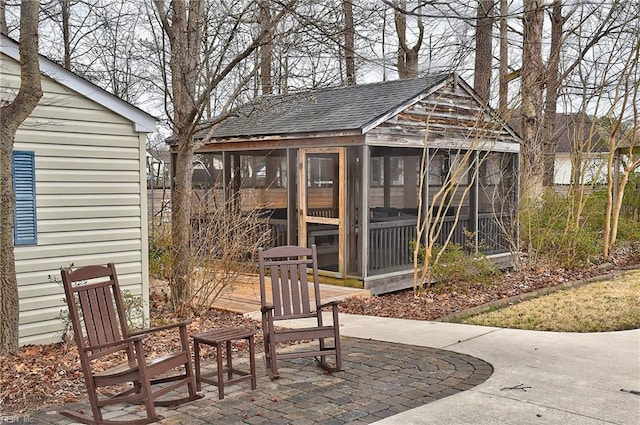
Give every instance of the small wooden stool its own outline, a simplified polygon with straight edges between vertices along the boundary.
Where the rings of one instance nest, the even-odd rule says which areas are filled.
[[[195,371],[197,392],[201,390],[201,382],[209,383],[218,387],[219,399],[224,399],[224,388],[225,384],[231,384],[241,382],[247,380],[251,380],[251,386],[252,390],[256,390],[256,368],[255,364],[254,331],[246,329],[226,328],[192,335],[194,343]],[[250,372],[235,369],[232,367],[231,346],[231,341],[240,339],[248,339],[250,358]],[[216,347],[217,371],[206,374],[201,374],[200,361],[200,344],[210,345]],[[222,352],[222,347],[224,343],[226,346],[226,366],[223,367]],[[227,379],[224,381],[224,371],[228,374]],[[233,378],[234,373],[241,376]],[[210,378],[217,375],[217,379]]]

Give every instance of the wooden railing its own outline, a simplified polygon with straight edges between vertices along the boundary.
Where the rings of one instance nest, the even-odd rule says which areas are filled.
[[[337,216],[337,209],[336,209],[332,207],[328,207],[324,208],[313,208],[308,210],[307,213],[310,216],[315,217],[332,218],[336,218]]]
[[[416,239],[416,219],[407,219],[394,221],[374,222],[370,223],[369,228],[369,251],[368,268],[370,274],[383,273],[404,269],[412,264],[412,259],[410,247],[410,242]]]
[[[416,240],[416,218],[399,218],[395,220],[369,223],[368,273],[372,275],[410,269],[414,266],[411,248],[411,242]],[[478,238],[480,242],[480,250],[486,255],[509,252],[509,245],[504,235],[504,228],[508,229],[509,217],[500,218],[506,226],[499,225],[496,217],[491,214],[481,214],[478,219]],[[459,219],[454,228],[454,216],[443,217],[443,227],[438,237],[438,243],[443,245],[449,232],[454,229],[450,242],[459,244],[465,248],[468,244],[468,238],[465,234],[465,229],[470,228],[468,219]],[[282,219],[268,219],[267,222],[271,231],[272,246],[287,245],[287,221]]]
[[[509,232],[512,226],[510,216],[506,215],[498,217],[492,214],[480,214],[478,218],[478,236],[480,252],[487,255],[510,252],[511,246],[504,232]]]
[[[265,220],[265,224],[268,226],[271,233],[270,238],[271,243],[270,247],[284,246],[287,245],[287,219],[275,219],[269,218]]]
[[[413,268],[413,259],[411,249],[411,242],[416,240],[416,219],[411,219],[369,223],[369,274],[380,274]],[[503,227],[497,222],[498,218],[491,214],[481,214],[478,218],[478,238],[480,242],[480,251],[487,255],[509,252],[509,245],[504,234],[504,229],[509,229],[509,218],[505,216],[499,219],[504,223]],[[449,233],[453,229],[450,243],[455,243],[467,248],[469,241],[464,229],[470,229],[470,223],[468,219],[459,219],[456,224],[454,216],[443,217],[443,226],[437,237],[438,244],[444,244]]]

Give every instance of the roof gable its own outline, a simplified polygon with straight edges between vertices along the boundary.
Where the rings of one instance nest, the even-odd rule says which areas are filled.
[[[278,96],[264,96],[240,107],[237,114],[223,121],[213,132],[213,139],[275,135],[341,132],[356,132],[361,135],[376,124],[419,100],[435,87],[446,82],[450,74],[438,74],[407,80],[397,80],[314,91]]]
[[[115,113],[124,117],[133,122],[135,126],[135,130],[139,132],[148,133],[156,131],[156,118],[112,94],[55,63],[44,56],[39,55],[39,64],[41,73],[68,88],[92,100]],[[0,52],[5,55],[17,61],[20,61],[19,52],[19,44],[10,38],[0,34]]]

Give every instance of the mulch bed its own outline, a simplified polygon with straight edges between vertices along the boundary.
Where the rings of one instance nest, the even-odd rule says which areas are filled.
[[[0,415],[23,414],[37,411],[49,406],[76,402],[86,397],[86,389],[76,346],[71,336],[71,341],[56,344],[22,347],[17,355],[0,356]],[[260,322],[245,318],[240,315],[218,310],[211,309],[202,314],[190,313],[191,324],[187,327],[189,333],[196,333],[200,331],[226,327],[242,327],[257,330],[255,338],[256,344],[260,348],[263,342]],[[150,356],[177,349],[181,346],[177,332],[168,331],[155,334],[145,339],[145,348]],[[151,320],[153,325],[164,325],[172,322],[173,314],[165,295],[158,293],[150,295]],[[233,348],[239,352],[249,350],[243,339],[234,343]],[[103,370],[120,362],[120,358],[115,357],[99,365]],[[203,354],[207,356],[206,347]]]
[[[435,285],[431,288],[423,290],[420,296],[415,297],[412,289],[404,290],[363,299],[351,298],[344,301],[340,306],[342,312],[354,314],[420,320],[435,320],[461,311],[497,300],[534,291],[538,289],[555,286],[563,283],[582,280],[605,274],[608,271],[595,267],[570,270],[561,268],[551,269],[528,269],[517,272],[508,272],[491,282],[453,283],[442,285]]]
[[[340,307],[342,312],[357,314],[420,320],[432,320],[495,300],[533,291],[537,289],[606,274],[608,270],[595,266],[577,269],[545,268],[523,268],[520,272],[507,272],[491,283],[452,284],[444,286],[436,286],[424,291],[420,297],[415,297],[411,289],[368,298],[356,297],[345,300]],[[49,406],[75,402],[84,398],[86,393],[83,377],[79,367],[79,359],[74,342],[22,347],[17,355],[0,356],[0,415],[23,414],[37,411]],[[262,347],[261,323],[232,313],[211,309],[203,313],[190,312],[189,333],[196,333],[201,330],[228,327],[242,327],[256,330],[256,346]],[[165,294],[155,292],[150,299],[152,325],[167,324],[167,319],[173,316]],[[153,355],[179,346],[179,339],[176,333],[168,332],[146,339],[147,349]],[[626,266],[640,263],[640,259],[632,253],[615,258],[615,266]],[[239,353],[248,349],[242,340],[233,346]],[[100,365],[106,368],[119,359]]]

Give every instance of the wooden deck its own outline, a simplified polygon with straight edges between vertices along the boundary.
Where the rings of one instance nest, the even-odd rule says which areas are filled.
[[[260,286],[258,276],[242,275],[238,280],[231,290],[221,296],[214,302],[213,307],[220,309],[242,314],[255,318],[260,318]],[[345,287],[329,284],[321,284],[320,289],[321,297],[323,302],[335,300],[340,300],[352,296],[370,296],[370,291],[365,289]],[[270,289],[270,284],[267,284],[268,297],[271,297]],[[310,290],[313,297],[313,289],[311,286]]]

